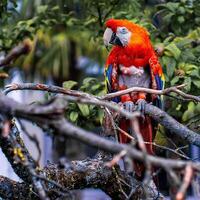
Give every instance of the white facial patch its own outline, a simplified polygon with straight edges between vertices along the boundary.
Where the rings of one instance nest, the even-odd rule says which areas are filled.
[[[129,45],[128,44],[130,40],[131,34],[131,33],[126,27],[118,27],[117,30],[116,35],[120,40],[123,46]]]
[[[111,39],[113,32],[111,28],[106,28],[106,29],[103,36],[104,44],[105,46],[109,46],[110,43],[109,42]]]

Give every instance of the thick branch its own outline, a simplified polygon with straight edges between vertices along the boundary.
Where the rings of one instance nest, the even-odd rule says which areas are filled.
[[[186,141],[191,144],[193,144],[200,147],[200,135],[189,129],[185,126],[178,122],[173,118],[165,112],[154,106],[147,104],[145,107],[145,113],[152,117],[153,119],[161,124],[166,128],[177,135],[185,141]]]
[[[28,160],[29,166],[29,167],[36,168],[36,165],[33,159],[26,148],[25,147],[23,142],[20,136],[17,128],[16,125],[13,124],[10,130],[9,136],[5,137],[1,134],[0,137],[0,146],[3,152],[7,158],[15,172],[19,177],[27,183],[31,183],[32,181],[32,176],[29,171],[28,166],[24,165],[24,164],[14,153],[15,150],[20,150],[23,156],[25,154]],[[14,139],[15,141],[12,140]]]
[[[115,168],[110,168],[105,166],[105,162],[98,158],[94,159],[88,159],[81,161],[72,161],[69,168],[60,168],[56,164],[51,164],[45,167],[42,172],[45,175],[46,179],[45,183],[49,196],[51,196],[51,199],[55,199],[61,197],[62,191],[55,186],[49,183],[48,180],[53,180],[57,182],[65,188],[71,190],[87,188],[92,187],[101,189],[113,199],[125,199],[124,193],[129,194],[132,190],[132,199],[142,199],[144,192],[140,182],[137,181],[123,171],[121,171],[117,165]],[[27,185],[23,183],[18,183],[4,177],[0,177],[0,196],[4,197],[7,199],[19,199],[23,200],[28,199],[37,199],[35,195],[31,191]],[[149,186],[148,191],[150,197],[155,198],[158,196],[158,192]],[[123,187],[123,191],[119,189]]]
[[[119,153],[123,150],[126,150],[128,156],[132,158],[137,160],[144,161],[144,157],[142,152],[128,145],[116,143],[117,142],[110,141],[91,132],[87,131],[84,130],[78,127],[77,127],[63,119],[62,121],[54,122],[50,126],[55,129],[57,133],[83,142],[90,145],[115,154]],[[191,162],[187,161],[177,160],[163,158],[154,156],[148,155],[148,159],[151,164],[155,166],[159,166],[163,168],[169,167],[173,169],[182,169],[189,163]],[[195,170],[200,171],[200,164],[196,163],[192,163],[192,165]]]
[[[0,177],[0,197],[7,200],[16,200],[21,199],[19,200],[24,200],[31,199],[36,200],[40,199],[36,197],[32,191],[31,193],[31,188],[27,185],[25,183],[21,183],[17,182],[5,177],[1,176]]]
[[[128,156],[132,158],[144,162],[147,158],[150,165],[161,167],[167,170],[169,169],[183,169],[190,164],[192,170],[200,172],[200,164],[186,161],[168,159],[147,155],[144,158],[144,154],[130,145],[120,144],[109,140],[77,127],[65,120],[63,115],[68,101],[72,101],[77,102],[91,104],[119,111],[124,116],[128,115],[126,112],[122,113],[122,108],[118,105],[113,105],[113,103],[109,102],[88,94],[81,92],[69,90],[65,98],[58,97],[47,103],[38,105],[23,105],[3,95],[0,95],[0,113],[5,116],[12,117],[16,117],[26,119],[38,124],[43,128],[53,128],[55,134],[73,138],[90,145],[115,154],[126,151]],[[165,112],[154,106],[146,103],[145,113],[185,140],[200,147],[200,136],[186,127],[179,123]],[[93,160],[94,163],[90,163],[92,168],[90,168],[83,177],[80,173],[76,180],[76,183],[70,183],[75,188],[72,188],[63,184],[65,188],[76,189],[76,184],[82,184],[77,186],[77,188],[88,187],[96,185],[110,195],[115,197],[110,191],[106,191],[109,187],[104,188],[105,184],[101,185],[103,182],[100,177],[97,176],[92,183],[88,181],[88,177],[85,181],[85,177],[87,173],[91,173],[92,169],[94,169],[98,172],[97,175],[99,174],[98,169],[98,165],[94,165],[95,161]],[[55,174],[51,178],[51,172],[49,175],[47,170],[44,174],[46,177],[54,180]],[[52,174],[56,172],[60,170],[54,167]],[[134,117],[133,113],[129,113],[129,117]],[[64,171],[58,180],[62,179]],[[100,168],[107,170],[104,165]],[[71,174],[71,179],[75,177],[74,173],[73,176]],[[36,175],[32,174],[33,177],[38,178]],[[115,183],[109,182],[109,186]],[[70,175],[69,170],[66,175]],[[111,177],[107,180],[111,182]],[[103,175],[107,174],[103,171]],[[95,174],[91,174],[92,178]],[[116,188],[115,195],[118,190]],[[78,171],[80,172],[80,165]],[[84,171],[82,168],[81,173]],[[78,162],[84,162],[83,160]],[[41,179],[41,180],[46,182],[45,180]],[[122,195],[124,193],[120,191]],[[59,184],[62,184],[60,181]]]
[[[70,90],[66,90],[62,88],[55,86],[49,86],[41,84],[31,84],[26,84],[18,85],[20,84],[14,84],[8,87],[8,89],[4,91],[6,94],[11,91],[16,90],[23,90],[27,89],[34,90],[40,90],[58,93],[66,94],[70,96],[76,97],[78,98],[70,98],[71,100],[89,104],[92,104],[106,107],[114,109],[115,111],[117,110],[123,115],[124,115],[129,118],[137,116],[136,115],[137,113],[134,113],[135,115],[130,115],[125,111],[124,111],[120,108],[110,103],[96,98],[96,97],[82,92]],[[189,129],[178,122],[166,113],[157,108],[153,106],[148,104],[147,106],[146,104],[146,114],[150,115],[153,118],[171,131],[178,135],[180,137],[192,144],[199,146],[200,146],[200,135]],[[197,101],[199,100],[200,101],[199,97],[196,97],[192,95],[186,94],[179,90],[178,88],[185,86],[183,85],[180,86],[168,88],[164,90],[156,90],[145,88],[140,88],[136,87],[130,88],[129,89],[105,95],[102,99],[107,99],[115,97],[124,94],[135,91],[141,91],[148,92],[154,94],[166,94],[170,92],[177,92],[182,95],[186,98],[190,98]]]
[[[34,191],[37,193],[41,200],[49,200],[49,198],[47,197],[42,185],[40,181],[33,175],[37,175],[38,171],[36,171],[36,167],[37,167],[36,163],[31,156],[25,146],[19,134],[19,132],[15,124],[13,123],[9,120],[5,120],[3,116],[1,116],[1,121],[0,119],[1,124],[0,145],[4,154],[5,154],[7,158],[17,175],[28,184],[32,184]]]
[[[119,144],[112,142],[74,126],[62,118],[60,114],[60,118],[56,115],[58,112],[62,113],[61,108],[65,106],[63,99],[59,100],[56,105],[55,101],[51,103],[42,105],[34,105],[28,106],[20,104],[9,98],[2,95],[0,99],[0,113],[7,115],[12,115],[21,118],[27,119],[33,122],[42,123],[41,126],[49,126],[57,130],[57,134],[62,134],[82,141],[93,146],[100,147],[105,150],[109,151],[113,153],[118,153],[126,148],[132,158],[138,159],[143,161],[144,159],[142,153],[126,145]],[[200,146],[200,135],[190,130],[179,123],[163,111],[147,103],[146,108],[146,113],[152,116],[156,120],[169,128],[174,127],[173,132],[187,140],[189,142],[198,146]],[[167,160],[150,156],[151,163],[154,165],[165,167],[170,164],[172,168],[181,168],[185,166],[186,162],[182,161]],[[52,115],[49,120],[45,118],[50,114]],[[198,167],[200,165],[194,165]],[[121,108],[119,106],[119,111]]]

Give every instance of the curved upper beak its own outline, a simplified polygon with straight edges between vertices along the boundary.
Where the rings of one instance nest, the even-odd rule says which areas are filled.
[[[113,32],[111,28],[106,28],[106,29],[103,36],[104,46],[105,44],[106,48],[110,45],[111,37],[112,39]]]
[[[106,29],[103,36],[104,44],[106,47],[107,49],[110,44],[114,45],[123,46],[123,45],[119,38],[116,34],[116,33],[111,30],[113,29],[107,28]]]

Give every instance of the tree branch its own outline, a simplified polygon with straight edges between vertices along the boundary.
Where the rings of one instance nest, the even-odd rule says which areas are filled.
[[[166,170],[168,173],[178,169],[185,169],[189,164],[194,172],[200,172],[200,164],[194,162],[179,160],[167,159],[150,155],[145,156],[142,152],[131,146],[126,144],[120,144],[97,135],[91,132],[82,129],[68,122],[64,117],[64,112],[69,101],[72,101],[78,103],[91,104],[119,112],[122,115],[131,119],[136,116],[135,113],[130,113],[124,110],[121,106],[105,100],[107,96],[101,98],[82,92],[70,90],[53,86],[49,87],[45,85],[38,84],[34,85],[30,84],[21,86],[17,85],[13,90],[13,87],[8,88],[6,92],[21,88],[22,89],[31,89],[50,91],[52,92],[66,94],[66,96],[58,96],[50,101],[42,104],[25,105],[17,102],[3,95],[0,95],[0,113],[4,116],[22,118],[38,124],[42,128],[49,128],[54,130],[55,136],[60,136],[69,137],[80,141],[103,150],[115,154],[125,151],[127,157],[144,162],[147,158],[150,165],[160,167]],[[200,146],[200,135],[199,135],[181,124],[174,119],[165,112],[150,104],[145,104],[145,113],[174,133],[189,143]],[[42,182],[48,182],[46,174],[42,177],[36,174],[31,174],[35,177],[41,179]],[[117,94],[111,94],[114,95],[123,95],[117,91]],[[99,177],[94,180],[99,182]],[[79,184],[79,178],[75,181]],[[98,188],[103,187],[97,184]],[[123,190],[121,194],[125,195]],[[139,88],[131,88],[133,90]],[[53,187],[57,187],[55,183]],[[111,194],[107,190],[107,194]],[[173,89],[172,92],[177,91]],[[153,93],[154,91],[148,91]],[[93,168],[95,168],[92,163]],[[46,187],[48,187],[47,183]]]
[[[117,166],[110,168],[105,165],[105,161],[100,158],[93,159],[87,159],[80,161],[72,161],[69,168],[59,168],[59,166],[54,164],[50,164],[43,169],[42,172],[45,177],[47,177],[45,181],[43,180],[45,183],[47,193],[53,200],[62,196],[62,190],[58,189],[56,185],[51,184],[48,180],[52,180],[58,182],[64,188],[68,190],[73,190],[86,188],[93,187],[101,189],[113,199],[124,199],[124,192],[128,194],[133,190],[132,195],[135,199],[142,198],[144,194],[144,190],[142,187],[141,182],[136,181],[135,179],[127,174],[123,171]],[[37,199],[37,197],[25,183],[18,183],[9,179],[4,177],[0,177],[0,196],[7,199],[19,199],[23,200],[28,199]],[[158,197],[158,192],[149,186],[148,189],[148,195],[153,198]],[[119,188],[119,183],[123,187],[123,192]],[[56,189],[59,192],[55,192]]]
[[[134,87],[129,89],[113,93],[105,95],[99,99],[92,95],[88,95],[87,93],[71,90],[66,90],[62,88],[55,86],[49,86],[41,84],[31,84],[27,83],[29,84],[15,84],[8,86],[8,88],[4,91],[6,95],[7,93],[11,91],[16,90],[38,90],[51,92],[56,93],[60,93],[70,95],[68,96],[79,97],[77,98],[71,98],[69,99],[78,102],[99,105],[111,108],[114,110],[119,112],[129,118],[132,118],[138,115],[137,114],[136,112],[135,115],[128,115],[131,114],[123,111],[123,110],[112,103],[104,101],[102,100],[104,99],[108,99],[134,91],[134,92],[139,91],[148,92],[152,94],[167,94],[171,92],[176,92],[186,98],[189,98],[200,102],[200,98],[197,97],[192,95],[186,94],[179,90],[178,88],[182,88],[186,85],[182,85],[175,87],[173,87],[162,90],[156,90],[145,88]],[[150,115],[153,119],[160,123],[165,127],[176,134],[183,139],[194,145],[200,146],[200,135],[189,129],[178,122],[166,113],[158,108],[148,104],[146,106],[146,114]],[[101,101],[99,100],[102,99]]]
[[[57,132],[57,133],[62,135],[63,136],[67,136],[83,142],[90,145],[101,149],[114,154],[120,153],[124,149],[127,153],[127,155],[134,159],[142,161],[144,161],[144,157],[142,152],[138,150],[137,150],[129,145],[121,144],[111,141],[108,140],[95,134],[77,127],[63,119],[62,121],[53,122],[50,127],[54,128]],[[149,155],[148,156],[149,161],[152,165],[164,168],[167,166],[174,169],[182,169],[191,161],[187,161],[168,159]],[[196,163],[192,163],[193,168],[198,171],[200,171],[200,164]]]
[[[0,145],[4,154],[5,154],[14,170],[19,177],[27,183],[32,184],[34,189],[38,194],[41,200],[49,200],[49,198],[47,197],[42,185],[40,181],[34,175],[40,172],[36,171],[37,166],[35,162],[24,145],[23,141],[20,137],[18,130],[15,124],[11,124],[9,121],[5,121],[12,127],[6,131],[9,132],[10,130],[10,134],[4,133],[4,128],[2,129],[2,133],[0,137],[1,141]]]
[[[16,199],[24,200],[31,199],[35,200],[39,200],[39,198],[31,191],[31,187],[30,187],[24,183],[20,183],[12,180],[6,177],[0,176],[0,197],[4,199],[11,200],[18,200]]]
[[[23,158],[18,157],[19,155],[15,155],[14,151],[18,150],[19,151],[22,153],[20,155],[22,156],[26,155],[28,162],[31,167],[36,168],[36,165],[33,159],[24,145],[23,141],[20,136],[17,128],[15,124],[13,122],[10,128],[9,135],[5,137],[3,134],[0,134],[0,146],[3,152],[7,158],[15,172],[21,179],[30,184],[32,181],[32,175],[31,175],[27,166],[25,166],[21,160]]]
[[[105,139],[74,126],[65,120],[63,118],[63,112],[66,105],[66,101],[62,98],[58,98],[52,102],[47,104],[41,105],[33,105],[29,106],[20,104],[9,98],[5,96],[1,95],[0,100],[0,113],[7,115],[12,115],[16,117],[27,119],[33,122],[38,123],[42,126],[49,126],[54,128],[58,131],[57,134],[61,134],[75,138],[93,146],[100,147],[104,149],[113,153],[118,153],[124,149],[128,148],[128,152],[131,152],[131,157],[136,159],[143,160],[143,157],[140,151],[134,150],[130,150],[130,147],[126,145],[118,144],[114,142],[108,141]],[[154,119],[162,124],[179,136],[186,140],[190,143],[195,145],[200,146],[200,135],[190,130],[186,127],[179,123],[171,117],[166,113],[158,108],[150,104],[146,104],[145,109],[146,114],[150,115]],[[163,166],[163,163],[168,165],[171,162],[173,167],[180,167],[177,161],[166,161],[165,159],[159,160],[151,158],[153,165],[158,165]],[[87,103],[87,99],[75,98],[74,101],[78,102]],[[185,162],[181,163],[181,167],[185,166]],[[116,106],[119,110],[123,109],[117,105]],[[107,101],[106,104],[113,104]]]
[[[4,67],[8,65],[14,60],[21,56],[21,55],[29,53],[31,49],[31,45],[29,40],[25,40],[25,41],[12,49],[8,55],[6,55],[6,57],[2,60],[0,62],[0,67]]]

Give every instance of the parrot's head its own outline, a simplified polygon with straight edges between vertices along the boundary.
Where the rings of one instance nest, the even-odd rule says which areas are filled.
[[[149,35],[147,31],[142,27],[130,21],[126,20],[113,19],[109,19],[106,23],[106,29],[103,36],[104,43],[107,48],[110,45],[114,45],[124,47],[131,45],[137,44],[145,42],[145,40],[149,40]]]

